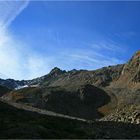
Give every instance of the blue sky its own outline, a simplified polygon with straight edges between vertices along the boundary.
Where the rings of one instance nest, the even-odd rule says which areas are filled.
[[[88,1],[90,2],[82,1],[56,1],[30,1],[27,3],[23,5],[25,5],[19,13],[15,15],[6,27],[6,32],[3,33],[5,37],[10,38],[5,48],[7,48],[6,50],[2,49],[0,50],[2,54],[7,53],[1,58],[0,65],[4,63],[1,59],[7,58],[5,67],[1,69],[0,73],[8,77],[18,79],[31,79],[48,73],[52,68],[56,66],[66,70],[77,69],[85,69],[92,70],[106,66],[111,65],[120,64],[126,62],[136,51],[140,49],[140,26],[140,2],[138,1],[133,2],[129,1],[120,1],[116,2],[110,1],[107,2],[103,1]],[[0,16],[3,17],[7,14],[0,15]],[[1,21],[5,18],[1,18],[0,17]],[[11,15],[9,13],[8,19]],[[9,69],[7,70],[7,66]]]

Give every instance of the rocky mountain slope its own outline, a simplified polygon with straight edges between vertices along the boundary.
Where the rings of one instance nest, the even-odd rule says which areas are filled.
[[[55,111],[55,112],[64,114],[83,118],[90,119],[100,118],[104,116],[104,113],[106,114],[117,105],[111,103],[116,101],[115,97],[111,100],[112,95],[108,95],[101,87],[107,86],[112,80],[117,80],[119,77],[120,73],[120,69],[122,69],[122,65],[117,65],[119,66],[114,66],[101,69],[100,69],[96,71],[91,71],[79,70],[81,71],[73,70],[68,72],[60,70],[59,68],[54,68],[49,74],[42,77],[37,84],[38,86],[33,88],[31,84],[30,83],[30,87],[21,89],[15,91],[15,90],[4,96],[2,97],[8,100],[26,104],[40,108],[46,109],[51,111]],[[109,104],[107,108],[109,109],[105,112],[103,112],[103,108],[102,111],[101,109],[102,113],[97,109],[107,104]],[[113,72],[114,70],[115,74]]]
[[[89,85],[85,85],[80,87],[79,88],[77,91],[73,92],[71,92],[59,87],[49,87],[45,88],[35,87],[26,88],[19,90],[11,92],[2,97],[4,98],[4,99],[15,102],[19,103],[23,103],[32,106],[48,110],[67,115],[84,118],[89,119],[99,118],[103,116],[102,115],[97,109],[102,106],[106,104],[110,101],[110,97],[102,90],[93,86]]]
[[[7,138],[11,137],[12,138],[17,138],[21,136],[21,134],[25,134],[26,138],[29,136],[29,138],[98,138],[140,138],[139,132],[140,124],[140,50],[125,64],[119,65],[106,67],[96,70],[91,71],[83,70],[75,70],[67,71],[61,70],[56,67],[48,74],[38,78],[32,80],[28,80],[18,81],[11,79],[4,80],[0,79],[0,94],[2,101],[9,103],[15,103],[20,106],[26,110],[26,106],[30,106],[32,108],[37,108],[56,113],[71,116],[68,118],[76,117],[94,121],[81,122],[74,120],[67,120],[62,123],[63,125],[62,129],[60,129],[60,124],[57,120],[64,121],[60,118],[56,117],[45,117],[41,115],[37,115],[34,119],[31,117],[36,116],[33,112],[28,113],[25,111],[21,111],[0,102],[0,111],[4,116],[1,117],[0,126],[3,126],[2,131],[0,137],[5,138],[7,130],[8,130]],[[6,115],[6,110],[8,110],[18,117],[18,112],[22,113],[22,118],[26,120],[21,124],[18,121],[15,125],[15,120],[11,113],[10,117]],[[25,131],[23,128],[28,128],[31,132],[35,132],[37,134],[33,135]],[[16,129],[15,127],[19,125],[20,133],[15,133]],[[34,123],[38,130],[32,128]],[[48,124],[44,125],[43,121],[44,121]],[[55,133],[54,137],[50,134]],[[62,136],[60,131],[58,130],[62,130]],[[30,121],[27,121],[28,116]],[[26,114],[27,118],[23,116]],[[10,121],[12,117],[14,120]],[[51,127],[54,125],[56,128]],[[33,125],[32,123],[32,118],[33,119]],[[4,120],[1,118],[4,117]],[[36,120],[39,119],[39,122]]]
[[[140,71],[140,53],[139,51],[125,64],[114,66],[104,67],[104,68],[92,71],[82,70],[74,70],[66,72],[58,68],[54,68],[49,74],[42,77],[27,81],[15,81],[15,83],[26,85],[30,86],[28,87],[17,90],[14,90],[3,96],[3,98],[7,100],[25,104],[36,107],[60,113],[67,115],[89,119],[98,119],[109,114],[115,110],[123,107],[127,105],[139,105],[140,101],[139,75]]]
[[[128,105],[130,106],[126,106],[120,109],[118,109],[114,111],[108,115],[100,119],[100,121],[107,121],[120,122],[129,123],[136,124],[140,124],[140,105]]]
[[[72,83],[76,83],[77,84],[80,79],[80,84],[93,84],[96,86],[104,87],[105,86],[109,85],[112,80],[117,80],[119,77],[121,73],[120,73],[123,67],[123,65],[118,65],[116,66],[112,66],[106,67],[96,70],[91,71],[83,70],[73,70],[69,71],[61,70],[60,69],[56,67],[48,74],[41,77],[30,80],[20,80],[22,81],[12,79],[8,79],[4,80],[5,79],[0,79],[0,85],[4,86],[10,89],[14,89],[19,87],[17,86],[22,86],[29,85],[27,86],[34,85],[40,85],[44,84],[48,86],[48,85],[61,86],[63,85],[64,86],[67,84],[71,83],[71,87],[73,86]]]
[[[59,139],[57,138],[64,139],[62,138],[69,139],[85,139],[89,138],[91,139],[98,138],[100,139],[105,138],[109,138],[113,139],[114,138],[118,139],[122,138],[131,139],[140,138],[140,126],[135,124],[126,123],[120,122],[111,122],[106,121],[90,122],[84,122],[75,120],[65,119],[67,118],[54,117],[43,115],[42,115],[32,112],[17,109],[4,103],[0,102],[0,139],[48,139],[46,138],[53,139]]]

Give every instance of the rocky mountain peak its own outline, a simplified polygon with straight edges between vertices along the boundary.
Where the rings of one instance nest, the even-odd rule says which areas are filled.
[[[62,74],[66,72],[67,71],[64,71],[57,67],[54,67],[49,74],[52,75],[56,76]]]
[[[133,82],[136,83],[140,82],[140,51],[137,51],[132,57],[124,66],[122,72],[121,81],[122,79],[122,78],[129,82]]]

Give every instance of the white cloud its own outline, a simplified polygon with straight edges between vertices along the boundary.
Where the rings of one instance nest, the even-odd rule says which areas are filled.
[[[0,71],[1,75],[0,76],[5,78],[6,77],[2,75],[5,75],[10,78],[21,79],[28,79],[33,78],[47,73],[48,71],[48,59],[41,56],[39,58],[38,54],[34,54],[33,51],[33,50],[26,49],[29,47],[27,47],[28,45],[17,39],[10,33],[7,27],[11,24],[14,19],[19,15],[22,10],[26,8],[29,2],[28,0],[21,1],[17,0],[13,0],[15,1],[0,1]],[[46,64],[47,62],[47,66]]]
[[[41,76],[49,72],[50,69],[52,68],[51,65],[53,59],[45,56],[41,56],[33,51],[34,50],[27,49],[29,48],[28,45],[18,40],[7,30],[3,28],[1,28],[0,35],[0,71],[2,77],[0,78],[4,77],[2,75],[6,75],[8,77],[16,79],[31,79],[36,77]]]
[[[6,75],[11,78],[17,78],[15,79],[23,78],[23,77],[25,74],[25,67],[24,67],[27,62],[26,62],[28,58],[28,54],[30,50],[27,50],[28,47],[22,42],[18,40],[5,28],[1,28],[1,32],[2,31],[0,35],[1,40],[3,40],[4,41],[0,43],[0,71],[1,73]],[[27,49],[24,49],[25,48]]]
[[[18,72],[19,67],[18,61],[19,63],[19,56],[20,58],[16,43],[15,42],[6,30],[6,29],[1,28],[0,33],[0,72],[3,74],[13,77],[15,72],[14,71]],[[20,73],[16,73],[18,74]]]
[[[38,77],[46,74],[49,73],[49,72],[51,68],[52,59],[41,56],[40,56],[36,54],[37,55],[32,55],[27,59],[27,63],[26,66],[27,64],[28,74],[27,73],[28,77],[27,79],[30,79]]]

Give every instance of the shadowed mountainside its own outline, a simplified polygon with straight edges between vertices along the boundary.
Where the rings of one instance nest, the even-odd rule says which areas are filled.
[[[44,109],[52,111],[59,113],[77,117],[79,117],[87,119],[101,118],[103,116],[98,110],[98,108],[110,102],[110,97],[102,90],[98,88],[91,85],[86,85],[82,86],[79,86],[79,88],[73,92],[68,91],[60,87],[45,87],[43,88],[33,87],[21,89],[13,92],[11,92],[7,95],[2,97],[4,98],[8,99],[7,100],[25,104]]]
[[[84,122],[56,117],[54,117],[42,115],[35,113],[21,110],[14,108],[4,103],[0,102],[0,133],[0,138],[12,138],[21,139],[26,138],[24,139],[31,138],[29,139],[38,138],[101,138],[140,138],[140,125],[138,125],[127,123],[125,124],[121,122],[120,123],[116,122]]]

